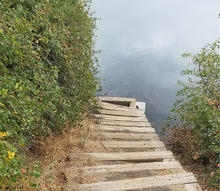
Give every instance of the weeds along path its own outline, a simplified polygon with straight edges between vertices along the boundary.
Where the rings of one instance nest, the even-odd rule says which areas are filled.
[[[98,113],[93,115],[96,123],[92,134],[89,139],[90,145],[97,145],[91,152],[71,153],[69,159],[72,163],[68,167],[67,171],[68,176],[68,183],[67,190],[86,191],[109,191],[140,190],[163,191],[202,191],[193,174],[189,172],[185,172],[179,162],[174,159],[172,152],[166,150],[164,144],[160,140],[154,129],[146,118],[142,103],[137,102],[132,98],[100,97],[100,109]]]

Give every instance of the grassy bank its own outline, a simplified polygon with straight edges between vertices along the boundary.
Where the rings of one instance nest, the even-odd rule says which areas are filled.
[[[191,166],[191,170],[198,174],[198,177],[203,185],[207,188],[215,190],[219,189],[220,171],[220,53],[219,55],[220,47],[220,40],[206,46],[196,55],[187,54],[183,55],[191,59],[191,67],[181,73],[186,77],[187,77],[185,82],[179,82],[179,85],[183,88],[177,93],[178,98],[174,105],[171,115],[166,126],[165,131],[170,131],[165,138],[167,144],[181,159],[185,164]]]
[[[93,39],[95,26],[95,18],[90,14],[89,5],[85,0],[82,4],[79,0],[13,0],[9,1],[1,1],[0,6],[0,187],[11,190],[22,186],[24,182],[34,187],[36,186],[35,181],[40,175],[39,165],[26,166],[26,154],[29,152],[35,152],[42,137],[48,136],[52,132],[61,132],[67,121],[73,127],[80,123],[87,112],[95,106],[95,94],[97,86],[97,80],[95,76],[97,69],[94,54],[94,43]]]

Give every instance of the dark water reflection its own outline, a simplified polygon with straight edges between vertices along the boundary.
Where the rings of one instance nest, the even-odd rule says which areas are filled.
[[[97,48],[103,51],[98,55],[100,67],[100,76],[103,81],[103,93],[109,96],[115,96],[136,97],[139,101],[143,101],[147,103],[147,116],[154,126],[158,129],[163,121],[168,115],[174,101],[177,89],[177,81],[180,77],[179,72],[186,66],[185,61],[181,57],[182,52],[196,52],[207,43],[216,40],[220,35],[220,20],[217,15],[220,11],[220,5],[218,0],[158,0],[93,0],[93,8],[96,12],[97,17],[102,19],[98,21],[97,42]]]

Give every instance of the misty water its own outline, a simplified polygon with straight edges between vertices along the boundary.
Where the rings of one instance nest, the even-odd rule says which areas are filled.
[[[177,80],[181,79],[180,71],[186,67],[188,61],[183,59],[181,56],[183,52],[197,52],[206,44],[217,40],[220,36],[220,18],[217,17],[220,12],[220,5],[219,0],[123,0],[93,0],[92,7],[97,17],[100,18],[97,22],[97,31],[96,48],[102,51],[98,56],[100,68],[99,76],[102,81],[103,89],[102,94],[108,96],[113,96],[136,97],[138,101],[146,102],[146,113],[148,118],[156,129],[159,130],[161,125],[168,115],[173,103],[176,99],[176,93],[178,89]]]

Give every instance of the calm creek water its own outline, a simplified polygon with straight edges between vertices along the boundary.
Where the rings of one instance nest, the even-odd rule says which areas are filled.
[[[177,80],[182,78],[178,73],[187,66],[187,61],[182,58],[181,54],[185,52],[198,52],[206,43],[216,41],[220,36],[220,18],[217,17],[220,12],[220,0],[122,0],[94,0],[92,5],[96,16],[101,19],[97,21],[97,49],[102,51],[98,56],[99,60],[100,70],[99,76],[102,80],[103,88],[102,95],[115,96],[135,97],[140,101],[146,102],[146,111],[148,119],[152,122],[153,126],[158,130],[168,115],[173,103],[176,98],[177,84]]]

